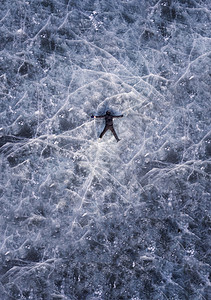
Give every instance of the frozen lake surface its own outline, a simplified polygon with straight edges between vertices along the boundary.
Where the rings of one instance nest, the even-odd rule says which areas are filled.
[[[211,299],[210,210],[211,184],[211,0],[20,0],[0,0],[0,153],[1,157],[0,202],[0,300],[37,300],[149,300],[207,300]],[[100,115],[109,109],[115,114],[124,114],[123,118],[114,120],[114,126],[121,141],[117,143],[110,131],[99,142],[98,137],[104,126],[103,119],[91,119],[92,114]]]

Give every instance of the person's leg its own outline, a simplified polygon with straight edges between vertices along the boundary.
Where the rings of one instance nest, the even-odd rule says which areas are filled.
[[[102,132],[99,137],[100,138],[102,138],[104,134],[105,134],[108,129],[106,125],[104,129]]]
[[[117,142],[120,141],[120,140],[117,135],[115,130],[112,125],[109,129],[111,130],[113,134],[117,141]]]

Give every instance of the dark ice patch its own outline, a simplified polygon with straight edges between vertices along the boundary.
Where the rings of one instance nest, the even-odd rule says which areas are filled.
[[[54,12],[55,8],[53,2],[50,0],[45,0],[41,2],[41,5],[45,8],[49,9],[51,13]]]
[[[72,40],[76,39],[76,36],[71,29],[62,27],[63,28],[58,29],[58,34],[68,40]]]
[[[43,30],[40,36],[40,45],[43,51],[48,52],[46,53],[50,53],[54,52],[55,48],[56,48],[56,44],[53,37],[52,36],[51,32],[47,30],[44,31]]]
[[[51,156],[52,152],[52,148],[48,145],[47,145],[42,152],[42,156],[45,158],[47,158]]]
[[[158,283],[158,285],[162,283],[164,280],[164,279],[161,273],[157,270],[155,269],[157,268],[153,268],[148,271],[149,272],[149,276],[150,276],[153,283],[157,285]]]
[[[125,21],[129,24],[134,23],[135,22],[134,18],[127,13],[122,13],[122,16]]]
[[[172,240],[172,238],[170,234],[169,233],[167,228],[161,228],[159,232],[159,242],[158,240],[159,245],[161,245],[163,249],[168,250],[170,246],[170,244]]]
[[[59,120],[60,126],[61,131],[67,131],[72,128],[74,127],[72,123],[65,118],[63,119],[61,119]]]
[[[177,151],[173,149],[170,149],[166,154],[165,160],[163,160],[169,163],[178,164],[180,161],[180,157],[178,153],[179,152],[175,152]]]
[[[145,30],[141,37],[143,37],[141,38],[145,41],[148,41],[152,39],[153,37],[154,39],[154,35],[155,36],[153,32],[148,30]]]
[[[14,39],[13,35],[10,33],[6,32],[2,30],[0,30],[0,51],[8,49],[11,49],[13,45]]]
[[[37,59],[38,62],[41,68],[44,69],[49,68],[50,69],[46,61],[46,59],[44,55],[42,53]]]
[[[17,137],[13,136],[3,136],[1,137],[0,138],[0,148],[7,143],[15,143],[21,141],[21,139]]]
[[[28,138],[32,138],[34,134],[33,128],[29,125],[26,123],[25,123],[20,130],[16,136],[21,137]]]
[[[12,154],[7,157],[7,159],[9,163],[10,167],[14,167],[18,165],[19,164],[20,164],[29,158],[29,151],[26,149],[22,150],[24,151],[16,151],[15,154]]]
[[[158,26],[158,28],[161,34],[164,38],[166,38],[170,37],[170,34],[168,32],[167,27],[165,23],[161,22]]]
[[[205,147],[205,151],[207,158],[210,158],[211,156],[211,138],[210,138],[205,141],[206,145]]]
[[[19,69],[19,73],[22,75],[24,75],[28,73],[29,68],[29,64],[27,63],[25,61]]]
[[[24,64],[23,62],[18,70],[18,73],[22,76],[23,76],[27,75],[30,80],[31,78],[31,80],[36,78],[37,73],[39,72],[36,67],[32,64],[28,62],[24,62]]]
[[[35,262],[39,262],[41,260],[42,256],[41,250],[33,247],[32,246],[29,250],[28,249],[24,258],[26,261]]]
[[[170,22],[172,22],[176,17],[176,11],[174,7],[172,7],[172,1],[170,0],[163,0],[163,2],[162,0],[160,4],[161,6],[161,17],[166,20]]]
[[[190,183],[194,183],[198,181],[199,175],[197,171],[193,171],[188,178],[188,180]]]
[[[169,218],[164,219],[164,221],[163,221],[165,225],[165,226],[170,234],[177,234],[179,232],[179,228],[177,222],[173,219],[169,217]]]
[[[7,299],[21,299],[21,293],[19,287],[15,284],[12,283],[10,287],[8,295],[10,297]]]
[[[18,160],[20,159],[16,156],[9,156],[7,159],[10,165],[10,167],[14,167],[18,165],[20,163],[24,161],[22,160]]]

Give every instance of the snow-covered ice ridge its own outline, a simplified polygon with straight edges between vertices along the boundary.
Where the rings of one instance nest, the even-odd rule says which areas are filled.
[[[0,0],[0,146],[1,159],[0,202],[0,300],[7,300],[113,300],[167,300],[200,300],[211,299],[210,237],[211,153],[211,2],[207,0],[107,0]],[[115,114],[124,114],[123,118],[114,120],[114,126],[121,140],[118,144],[109,131],[99,143],[98,137],[104,126],[103,120],[89,118],[93,114],[103,114],[108,108]]]

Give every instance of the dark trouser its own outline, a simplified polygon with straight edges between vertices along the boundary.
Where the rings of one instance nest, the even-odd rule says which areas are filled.
[[[105,126],[105,127],[101,134],[100,133],[100,138],[102,138],[104,134],[105,134],[107,130],[110,130],[113,134],[117,141],[119,141],[119,139],[113,127],[114,126],[110,126],[109,125]]]

